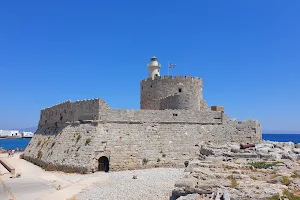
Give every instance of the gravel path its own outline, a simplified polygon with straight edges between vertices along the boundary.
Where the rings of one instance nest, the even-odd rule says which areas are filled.
[[[173,188],[175,183],[183,174],[183,169],[156,168],[152,169],[139,170],[103,173],[103,176],[99,176],[103,180],[96,183],[84,191],[75,196],[77,200],[139,200],[143,199],[152,200],[169,200]],[[133,175],[137,175],[137,179],[133,179]]]

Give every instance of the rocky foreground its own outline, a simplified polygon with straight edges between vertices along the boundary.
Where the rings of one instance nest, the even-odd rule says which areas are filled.
[[[229,144],[219,145],[212,143],[207,143],[199,144],[200,152],[198,158],[185,162],[186,167],[183,177],[177,181],[173,190],[171,199],[184,200],[225,200],[266,199],[275,200],[279,199],[300,200],[300,144],[295,144],[291,142],[281,143],[283,142],[272,142],[264,141],[263,143],[254,145],[249,145]]]

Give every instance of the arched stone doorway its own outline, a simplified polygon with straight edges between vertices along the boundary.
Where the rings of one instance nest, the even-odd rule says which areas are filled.
[[[105,156],[101,156],[98,160],[98,171],[102,171],[107,172],[109,171],[109,159]]]

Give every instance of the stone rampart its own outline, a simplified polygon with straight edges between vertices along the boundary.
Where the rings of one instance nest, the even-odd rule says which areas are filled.
[[[87,173],[97,171],[99,157],[106,156],[109,160],[110,170],[118,170],[137,169],[151,167],[182,167],[186,161],[199,155],[199,148],[201,142],[213,141],[218,143],[235,142],[244,142],[255,143],[261,141],[261,127],[257,121],[249,120],[241,122],[230,119],[224,112],[214,111],[172,110],[122,110],[106,109],[108,106],[99,100],[99,105],[96,101],[89,101],[87,105],[84,101],[80,103],[69,103],[75,108],[80,108],[86,105],[86,109],[90,108],[94,108],[100,105],[96,119],[92,120],[74,120],[69,122],[53,123],[49,123],[41,125],[25,150],[24,154],[24,158],[49,170],[58,170],[70,172],[76,172]],[[64,108],[69,104],[67,103],[60,107],[57,106],[53,108]]]
[[[222,119],[223,113],[221,112],[205,111],[201,112],[194,110],[124,110],[108,109],[100,110],[99,117],[98,121],[104,123],[110,122],[117,123],[135,123],[139,124],[146,123],[177,123],[198,124],[222,124]]]
[[[99,110],[99,109],[103,109],[108,108],[108,105],[103,100],[99,99],[89,99],[91,100],[87,100],[77,101],[73,103],[69,100],[65,102],[55,105],[49,108],[42,109],[41,112],[40,116],[39,127],[44,125],[57,123],[56,124],[75,121],[82,120],[94,120],[98,118]]]
[[[142,80],[140,84],[141,101],[141,109],[160,110],[160,101],[165,98],[174,95],[183,94],[187,94],[194,98],[194,102],[199,105],[191,106],[194,107],[199,107],[200,103],[202,99],[202,78],[193,77],[189,76],[176,76],[174,77],[170,76],[166,76],[160,77],[160,76],[153,79],[150,78]],[[181,105],[181,106],[186,107],[191,107],[190,105],[185,106]],[[187,104],[192,102],[190,100]]]

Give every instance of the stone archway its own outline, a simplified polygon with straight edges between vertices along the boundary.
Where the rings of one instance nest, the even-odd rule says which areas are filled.
[[[105,156],[101,156],[98,160],[98,171],[102,171],[107,172],[109,171],[109,159]]]

